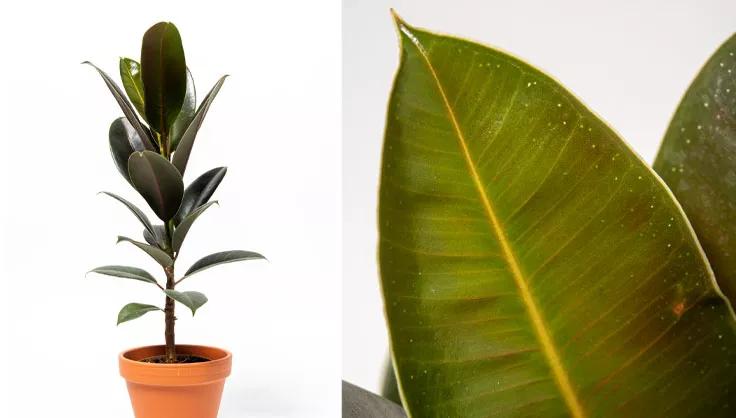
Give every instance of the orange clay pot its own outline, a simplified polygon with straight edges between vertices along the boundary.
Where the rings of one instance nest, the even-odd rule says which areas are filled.
[[[232,357],[230,353],[224,350],[207,346],[177,345],[177,354],[184,354],[208,358],[208,362],[184,364],[160,364],[139,362],[143,359],[164,354],[164,346],[152,346],[137,348],[121,353],[119,357],[120,373],[126,380],[134,412],[136,418],[217,418],[224,383],[231,371]]]

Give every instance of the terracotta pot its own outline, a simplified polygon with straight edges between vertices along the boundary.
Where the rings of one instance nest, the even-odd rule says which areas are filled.
[[[177,347],[177,353],[197,356],[211,359],[207,362],[184,364],[167,364],[145,363],[139,360],[164,354],[164,346],[152,346],[137,348],[121,353],[119,357],[120,373],[126,380],[134,412],[136,418],[217,418],[224,383],[231,371],[232,357],[230,353],[221,349],[203,346],[182,345]]]

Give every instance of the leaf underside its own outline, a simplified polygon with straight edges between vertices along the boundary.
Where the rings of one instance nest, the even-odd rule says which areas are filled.
[[[265,259],[261,254],[249,251],[237,250],[230,250],[207,255],[196,262],[189,268],[185,274],[186,277],[218,265],[241,261]]]
[[[106,266],[99,267],[89,271],[96,273],[109,276],[131,279],[141,281],[153,284],[157,284],[156,279],[151,274],[144,270],[139,268],[127,266],[113,265],[108,265]]]
[[[724,43],[705,65],[684,96],[667,131],[662,145],[653,167],[672,190],[691,222],[706,253],[721,288],[732,304],[736,302],[736,235],[736,34]]]
[[[176,290],[170,289],[166,289],[165,292],[169,297],[182,304],[186,306],[192,311],[192,315],[195,315],[196,311],[208,301],[207,297],[203,294],[199,292],[193,291],[185,291],[181,292]]]
[[[124,322],[139,318],[149,312],[157,311],[161,311],[161,309],[155,306],[146,304],[136,303],[131,303],[124,306],[119,313],[117,323],[118,325]]]
[[[393,358],[407,414],[414,417],[572,417],[733,416],[731,388],[736,384],[736,337],[733,314],[717,287],[688,223],[667,189],[611,129],[554,80],[524,62],[490,48],[456,38],[436,35],[399,22],[402,56],[389,104],[381,179],[379,217],[381,278]]]
[[[166,252],[162,250],[157,246],[155,246],[136,241],[124,236],[118,236],[118,243],[123,242],[128,242],[142,250],[146,253],[163,267],[165,268],[171,266],[174,262],[170,256]]]

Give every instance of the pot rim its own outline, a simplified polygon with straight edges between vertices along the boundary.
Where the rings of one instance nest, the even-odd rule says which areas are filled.
[[[152,345],[133,348],[121,352],[118,357],[121,376],[131,383],[159,386],[187,386],[205,384],[223,380],[230,375],[232,362],[232,355],[229,351],[215,347],[200,345],[177,344],[176,348],[188,354],[198,355],[207,358],[216,357],[208,362],[176,364],[144,363],[138,360],[159,353],[163,354],[165,346],[161,345]],[[139,352],[139,356],[134,355]]]

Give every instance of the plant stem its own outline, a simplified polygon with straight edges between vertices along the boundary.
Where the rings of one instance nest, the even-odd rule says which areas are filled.
[[[177,359],[175,336],[175,301],[167,295],[165,305],[165,341],[166,345],[165,352],[165,357],[166,363],[176,363]],[[176,283],[174,272],[174,262],[172,265],[164,268],[166,275],[166,289],[171,290],[175,289]],[[166,159],[170,159],[169,151],[168,136],[165,132],[159,138],[161,152]],[[172,219],[165,223],[165,230],[168,242],[170,247],[173,237],[174,225]],[[169,250],[174,261],[176,258],[173,250]]]
[[[167,296],[166,299],[164,313],[165,311],[165,340],[166,344],[165,355],[166,363],[175,363],[177,359],[175,339],[175,323],[176,319],[175,314],[175,301]],[[164,268],[167,280],[166,285],[166,289],[174,289],[175,285],[174,270],[174,265]]]

